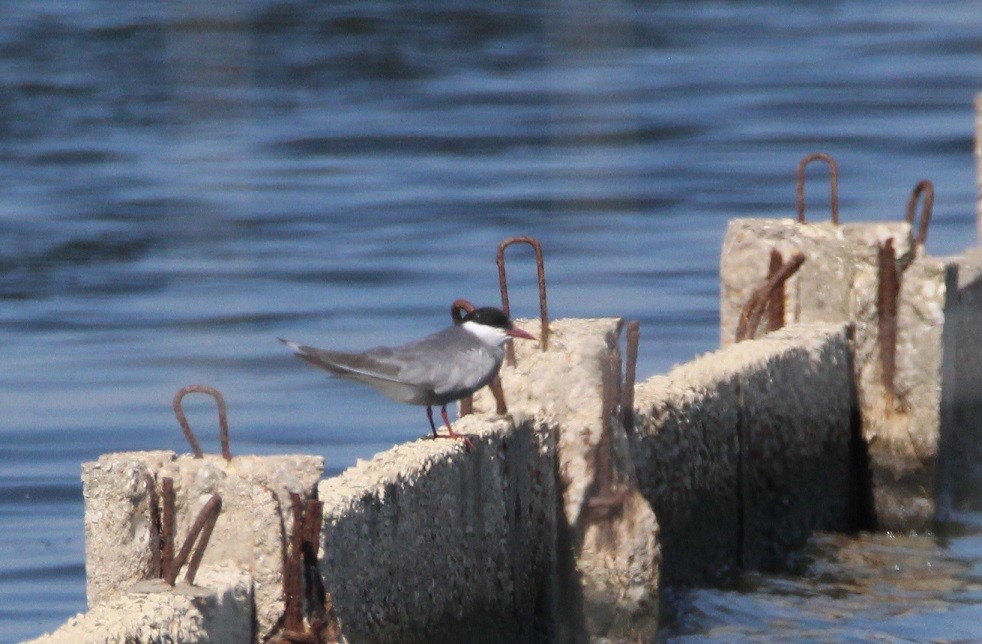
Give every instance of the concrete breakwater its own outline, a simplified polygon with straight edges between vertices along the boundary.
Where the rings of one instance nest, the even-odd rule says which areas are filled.
[[[721,269],[721,348],[638,384],[621,357],[621,318],[548,321],[549,347],[515,346],[516,358],[501,371],[502,401],[480,391],[456,429],[472,437],[472,451],[453,441],[421,440],[396,447],[327,480],[319,456],[180,456],[170,452],[112,453],[84,466],[88,611],[38,642],[119,641],[422,641],[443,638],[471,641],[647,641],[656,634],[659,593],[666,585],[711,582],[736,569],[779,569],[814,530],[913,529],[942,518],[979,474],[982,373],[982,249],[947,258],[928,257],[910,222],[865,224],[809,223],[799,220],[737,220],[728,227]],[[189,561],[186,582],[166,584],[164,568],[192,552],[161,552],[162,530],[193,545],[217,497],[221,506]],[[746,329],[748,304],[765,284],[769,310],[767,330]],[[159,510],[161,490],[169,490],[171,505]],[[777,282],[773,276],[790,262],[799,262]],[[740,323],[748,340],[736,342]]]
[[[510,415],[480,413],[462,418],[458,428],[474,438],[473,452],[452,441],[421,440],[399,446],[315,486],[324,510],[317,567],[343,631],[351,641],[417,641],[443,636],[479,641],[577,641],[599,636],[650,639],[656,626],[658,591],[662,584],[713,579],[735,567],[774,567],[814,529],[848,529],[861,520],[863,475],[858,465],[849,325],[801,324],[706,355],[636,386],[633,426],[626,428],[619,413],[601,423],[603,381],[612,377],[608,354],[617,356],[618,319],[553,321],[554,348],[542,353],[530,348],[501,373]],[[311,495],[321,464],[316,457],[193,457],[155,452],[107,455],[84,469],[87,510],[87,570],[94,609],[39,641],[112,641],[130,636],[141,640],[240,641],[246,631],[258,639],[282,634],[284,555],[292,530],[285,498],[291,489]],[[144,475],[175,477],[179,534],[211,493],[224,491],[224,505],[195,586],[178,585],[174,591],[142,580],[150,531]],[[551,359],[566,367],[551,378],[533,377]],[[570,409],[584,416],[577,432],[563,429]],[[575,458],[558,453],[574,443],[583,447]],[[606,490],[596,482],[600,472],[609,477]],[[583,410],[593,396],[592,422]]]

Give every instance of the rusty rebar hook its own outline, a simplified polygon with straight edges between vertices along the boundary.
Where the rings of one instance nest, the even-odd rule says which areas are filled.
[[[289,632],[303,632],[302,556],[302,545],[306,530],[304,513],[305,505],[299,494],[291,491],[290,495],[293,521],[293,528],[289,540],[289,546],[288,551],[285,555],[286,568],[283,573],[283,581],[285,606],[284,619],[284,629]]]
[[[451,308],[451,317],[454,323],[458,325],[462,323],[464,318],[464,314],[470,313],[474,311],[476,307],[468,300],[463,298],[459,298],[452,303]]]
[[[621,395],[621,407],[622,421],[627,431],[631,432],[634,428],[634,393],[636,378],[636,373],[640,335],[640,322],[636,320],[628,321],[626,336],[625,374]]]
[[[165,580],[168,585],[173,586],[180,569],[187,561],[188,565],[184,581],[191,586],[193,582],[221,510],[222,502],[219,495],[213,495],[200,510],[187,535],[180,551],[170,564]],[[194,546],[194,553],[190,553]]]
[[[161,482],[162,489],[161,493],[162,509],[160,542],[161,540],[160,565],[160,578],[167,579],[171,577],[171,570],[174,558],[174,549],[175,495],[172,478],[164,477]],[[176,578],[176,571],[173,578]]]
[[[754,335],[766,310],[775,292],[782,287],[785,281],[795,274],[805,261],[805,256],[797,251],[788,262],[779,263],[773,261],[771,265],[774,269],[762,286],[755,290],[742,309],[735,335],[735,342],[751,339]]]
[[[499,277],[499,284],[501,295],[503,312],[510,317],[510,311],[506,273],[504,258],[504,251],[508,246],[518,243],[524,243],[530,245],[535,253],[538,283],[542,350],[548,350],[549,328],[545,276],[543,254],[541,245],[536,239],[526,236],[517,236],[506,239],[499,244],[497,251],[497,262]],[[508,358],[509,364],[514,365],[514,350],[511,342],[508,346]]]
[[[323,515],[323,503],[315,499],[305,499],[298,493],[290,492],[293,526],[288,542],[283,540],[283,585],[284,609],[282,629],[277,642],[319,642],[336,641],[340,632],[333,606],[333,600],[327,591],[317,564],[317,558]],[[307,625],[303,622],[306,614]]]
[[[193,451],[196,458],[203,458],[203,453],[199,443],[188,423],[182,407],[182,399],[188,394],[194,392],[204,393],[210,395],[216,400],[219,414],[219,433],[222,455],[227,462],[232,459],[229,443],[226,405],[223,395],[215,388],[207,385],[193,384],[182,388],[174,395],[173,406],[177,419],[180,424],[184,434]]]
[[[594,449],[594,480],[587,494],[586,507],[592,520],[610,519],[620,511],[628,495],[628,488],[615,482],[614,461],[614,444],[612,423],[619,421],[616,413],[619,402],[619,390],[622,386],[620,379],[621,356],[619,348],[615,347],[606,360],[602,361],[601,410],[601,433]]]
[[[149,512],[149,529],[150,563],[149,578],[153,579],[162,578],[161,555],[162,536],[161,531],[162,521],[160,511],[160,500],[154,477],[149,473],[144,473],[144,480],[147,488]]]
[[[924,179],[917,183],[912,192],[907,204],[905,221],[913,227],[917,211],[917,205],[919,200],[921,201],[920,224],[918,233],[915,239],[917,247],[922,247],[926,242],[928,230],[933,210],[934,196],[933,184],[930,180]]]
[[[878,335],[880,354],[881,378],[885,393],[885,406],[889,413],[894,412],[896,393],[895,381],[896,371],[896,359],[897,319],[901,274],[896,265],[896,252],[893,246],[893,238],[889,238],[878,248],[878,284],[877,301]]]
[[[767,331],[770,332],[777,330],[783,327],[785,322],[785,303],[786,295],[783,281],[772,292],[765,305],[768,320],[767,327]],[[768,273],[768,279],[780,272],[784,264],[782,254],[776,249],[772,249],[771,252]]]
[[[830,155],[823,153],[813,153],[802,158],[797,166],[796,181],[796,193],[797,221],[805,224],[805,204],[804,183],[805,169],[808,164],[816,160],[823,160],[828,164],[830,173],[830,188],[831,220],[833,224],[838,225],[839,221],[838,198],[838,171],[836,162]]]

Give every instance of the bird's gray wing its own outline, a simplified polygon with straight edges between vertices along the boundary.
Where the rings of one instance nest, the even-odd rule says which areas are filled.
[[[419,386],[402,380],[399,375],[400,369],[399,364],[390,359],[391,349],[381,347],[359,354],[325,350],[310,346],[284,341],[302,359],[312,365],[325,370],[337,376],[357,381],[371,386],[392,399],[411,404],[426,404],[426,393]]]
[[[433,392],[434,400],[440,404],[461,398],[487,384],[500,367],[503,351],[495,351],[490,349],[461,327],[454,326],[419,340],[391,349],[391,360],[401,366],[398,379],[428,387]]]
[[[503,349],[495,350],[487,348],[469,332],[458,326],[453,326],[418,340],[395,347],[377,347],[361,353],[348,353],[319,349],[285,341],[300,357],[309,363],[339,376],[368,384],[394,400],[412,404],[444,404],[467,395],[487,384],[497,372],[503,357]]]

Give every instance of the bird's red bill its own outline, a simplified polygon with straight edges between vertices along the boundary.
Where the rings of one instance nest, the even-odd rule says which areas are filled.
[[[531,340],[535,341],[537,338],[524,330],[516,327],[505,331],[507,335],[515,338],[519,338]]]

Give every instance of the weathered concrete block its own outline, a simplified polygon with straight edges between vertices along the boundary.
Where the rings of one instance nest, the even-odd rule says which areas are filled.
[[[240,569],[221,566],[202,566],[196,578],[196,585],[191,587],[180,584],[171,589],[160,580],[139,582],[123,592],[117,592],[85,613],[70,619],[56,631],[31,640],[31,644],[59,644],[135,642],[201,642],[239,644],[253,640],[253,609],[252,580],[248,573]]]
[[[787,262],[795,252],[803,253],[807,261],[785,284],[785,324],[819,322],[845,322],[853,319],[857,269],[876,276],[878,246],[891,238],[899,261],[904,264],[910,262],[912,243],[910,225],[906,223],[863,223],[836,225],[829,223],[800,223],[791,219],[735,219],[730,221],[724,239],[721,261],[721,345],[725,346],[733,342],[740,314],[749,297],[767,278],[771,249],[778,250]],[[764,335],[765,330],[760,328],[756,336]],[[874,306],[876,291],[872,290]]]
[[[853,445],[859,428],[853,426],[855,400],[848,325],[839,324],[792,325],[769,335],[759,348],[759,362],[746,364],[740,377],[743,518],[742,539],[742,563],[745,568],[773,569],[785,566],[792,551],[801,547],[814,530],[855,530],[861,491],[856,484],[864,474],[854,471]]]
[[[785,309],[788,321],[818,319],[854,322],[854,361],[863,427],[871,461],[876,522],[882,529],[914,529],[927,527],[935,516],[934,492],[935,468],[940,435],[943,333],[948,297],[945,276],[954,269],[949,260],[926,257],[922,249],[916,257],[909,223],[847,223],[834,232],[810,230],[815,224],[798,224],[787,219],[776,225],[762,220],[733,221],[727,233],[721,270],[723,286],[722,311],[724,344],[732,340],[739,312],[756,282],[759,286],[766,274],[769,248],[789,243],[805,252],[806,261],[798,275],[789,280]],[[877,253],[888,242],[893,246],[899,279],[894,369],[893,377],[884,371],[882,355],[888,348],[880,336],[880,272]],[[837,297],[804,298],[809,290],[819,290],[826,279],[840,281],[832,287]],[[822,276],[808,288],[802,288],[809,265],[821,267]],[[843,291],[849,296],[844,309],[838,296]],[[844,270],[838,272],[825,268],[831,264]]]
[[[886,384],[880,353],[886,349],[878,330],[877,288],[878,278],[875,270],[865,266],[857,270],[853,295],[853,316],[856,322],[855,361],[863,420],[863,436],[870,452],[877,523],[881,529],[900,530],[926,528],[934,518],[934,483],[941,412],[942,352],[947,294],[946,275],[953,268],[944,260],[922,256],[912,260],[908,257],[901,259],[900,288],[897,306],[897,329],[895,347],[895,368],[892,393]]]
[[[929,266],[930,260],[921,260],[913,267],[908,224],[865,224],[844,227],[848,230],[855,260],[852,271],[849,307],[842,321],[852,321],[855,326],[854,359],[864,419],[883,416],[885,397],[880,359],[879,312],[878,296],[880,280],[877,255],[881,245],[892,239],[896,254],[896,264],[901,275],[901,289],[898,302],[898,335],[915,336],[934,329],[940,334],[940,321],[937,315],[929,317],[927,329],[923,323],[910,328],[906,325],[915,320],[906,304],[910,302],[910,294],[924,289],[923,278],[932,272]],[[898,341],[898,363],[906,357]],[[900,225],[907,229],[897,229]],[[932,386],[939,387],[935,381]]]
[[[283,544],[292,527],[289,491],[311,497],[323,472],[323,457],[298,455],[268,456],[237,456],[228,462],[216,455],[206,455],[202,460],[161,451],[102,455],[97,462],[83,464],[83,489],[86,502],[86,544],[87,594],[90,608],[148,576],[150,557],[149,490],[144,476],[152,475],[159,492],[163,477],[174,479],[175,501],[176,545],[178,549],[203,504],[216,493],[224,503],[204,556],[203,562],[239,565],[251,573],[255,586],[257,636],[261,639],[271,633],[284,608],[282,584]]]
[[[640,489],[651,504],[659,520],[663,584],[716,579],[739,562],[740,552],[739,424],[740,418],[739,382],[736,371],[717,369],[714,353],[674,368],[668,375],[655,376],[636,386],[635,398],[635,428],[632,436],[633,452]]]
[[[851,373],[847,329],[843,324],[796,325],[762,339],[736,344],[698,358],[635,387],[635,431],[631,437],[640,488],[659,516],[666,583],[686,583],[716,579],[737,565],[758,568],[784,564],[788,551],[803,544],[811,530],[846,527],[853,513],[853,500],[850,452]]]
[[[767,277],[771,250],[777,250],[787,262],[795,252],[802,252],[807,260],[785,284],[785,323],[802,322],[841,322],[848,319],[850,284],[853,261],[843,227],[827,223],[801,224],[792,219],[733,219],[728,225],[723,244],[720,273],[721,287],[720,329],[722,347],[733,342],[741,311],[753,292],[763,284]]]
[[[90,608],[148,576],[150,572],[150,522],[149,495],[144,476],[152,476],[177,456],[171,451],[154,451],[104,455],[96,462],[82,464],[82,475],[85,510],[85,524],[87,599]]]
[[[454,429],[471,437],[475,449],[467,452],[458,441],[424,439],[392,449],[319,484],[319,497],[325,505],[320,567],[346,636],[353,641],[433,641],[444,636],[459,641],[524,641],[549,639],[556,607],[556,568],[555,447],[552,431],[516,413],[514,424],[510,418],[488,419],[472,416],[459,419]]]
[[[620,357],[618,345],[622,322],[621,318],[554,320],[550,325],[549,349],[543,353],[534,343],[515,343],[516,366],[504,365],[500,374],[509,410],[518,410],[555,429],[561,497],[564,521],[560,525],[561,553],[570,553],[573,559],[560,567],[565,576],[560,585],[562,614],[560,640],[573,641],[600,637],[646,639],[653,635],[657,620],[659,567],[658,524],[653,511],[637,489],[629,445],[616,405],[608,405],[610,415],[604,419],[604,389],[616,401],[620,401]],[[496,408],[493,398],[486,389],[475,396],[474,411],[491,413]],[[596,504],[612,491],[621,502],[608,512],[601,511]],[[534,321],[518,321],[523,328],[535,328]],[[610,489],[604,490],[605,477],[613,484]]]

